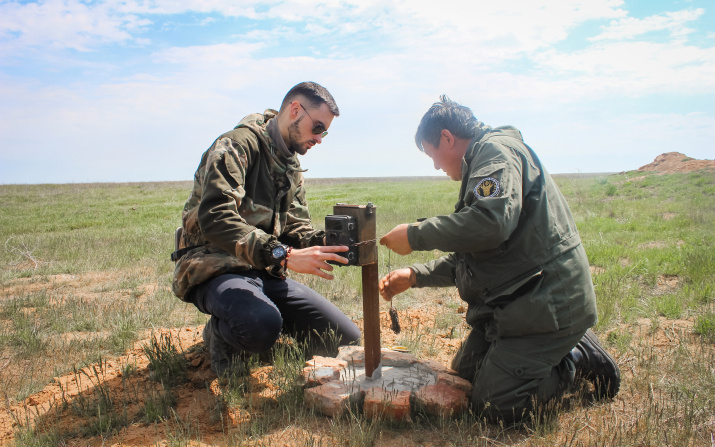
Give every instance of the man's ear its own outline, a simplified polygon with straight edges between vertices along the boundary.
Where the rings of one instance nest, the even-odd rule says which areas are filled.
[[[444,138],[446,146],[448,147],[452,147],[454,145],[455,141],[454,135],[448,130],[446,129],[442,129],[441,133],[441,137]]]
[[[300,113],[301,109],[300,104],[298,101],[294,101],[290,103],[289,108],[289,116],[291,120],[293,120],[297,118]]]

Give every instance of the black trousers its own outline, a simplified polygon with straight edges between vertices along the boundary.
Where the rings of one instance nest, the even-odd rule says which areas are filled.
[[[356,324],[324,297],[308,287],[293,280],[276,278],[261,270],[250,270],[240,274],[227,274],[221,275],[195,288],[189,295],[190,301],[202,312],[211,315],[212,321],[222,338],[238,352],[259,353],[270,349],[282,333],[293,336],[299,341],[309,341],[312,354],[335,356],[338,346],[359,342],[360,332]]]

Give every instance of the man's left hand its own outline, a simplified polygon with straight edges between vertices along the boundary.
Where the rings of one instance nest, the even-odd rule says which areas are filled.
[[[296,249],[291,251],[290,255],[286,258],[285,265],[288,269],[301,273],[312,274],[330,280],[334,279],[333,275],[326,273],[333,271],[333,267],[327,261],[335,261],[347,265],[348,259],[336,253],[343,252],[350,250],[348,246],[313,246],[303,249]]]

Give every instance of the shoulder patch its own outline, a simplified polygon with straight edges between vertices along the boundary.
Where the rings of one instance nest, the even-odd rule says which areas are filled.
[[[475,196],[482,197],[494,197],[498,194],[500,190],[500,186],[499,181],[492,177],[488,177],[483,179],[475,186],[474,191]]]

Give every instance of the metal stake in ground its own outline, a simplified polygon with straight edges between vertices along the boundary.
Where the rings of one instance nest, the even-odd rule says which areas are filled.
[[[378,266],[376,235],[376,208],[371,202],[364,206],[339,203],[333,207],[334,215],[326,216],[326,245],[347,245],[351,247],[347,255],[350,265],[362,265],[363,311],[364,324],[363,333],[365,352],[365,373],[367,378],[376,378],[380,376],[379,368],[381,359],[380,346]]]
[[[379,300],[378,273],[378,264],[374,263],[362,266],[363,308],[364,332],[365,362],[365,371],[366,377],[373,378],[377,378],[381,375],[379,369],[381,360],[380,341]]]

